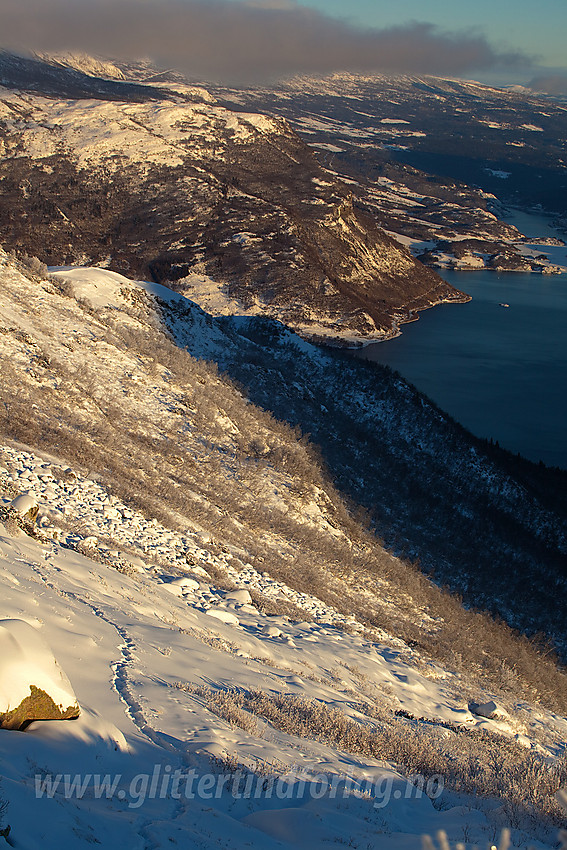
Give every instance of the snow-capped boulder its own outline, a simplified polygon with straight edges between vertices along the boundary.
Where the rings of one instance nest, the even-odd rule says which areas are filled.
[[[230,591],[224,597],[226,602],[229,602],[241,604],[250,604],[252,600],[251,596],[248,590],[244,589],[240,589],[238,590]]]
[[[11,503],[0,505],[0,533],[10,536],[18,536],[23,532],[30,534],[34,534],[34,528],[38,514],[38,506],[34,496],[23,494],[14,499]]]
[[[191,592],[198,590],[200,586],[197,581],[188,577],[180,577],[176,578],[167,576],[162,576],[163,583],[166,590],[174,595],[181,597]]]
[[[237,617],[232,613],[226,610],[221,608],[212,607],[206,610],[207,615],[217,619],[226,624],[231,625],[239,625],[239,621]]]
[[[21,516],[33,523],[35,522],[38,512],[38,504],[33,496],[27,494],[23,494],[18,496],[10,503],[10,507]]]
[[[206,580],[210,582],[210,576],[208,572],[203,568],[199,566],[192,565],[190,571],[193,575]]]
[[[57,720],[78,718],[80,709],[68,678],[59,666],[51,651],[37,630],[24,621],[16,619],[2,619],[0,623],[0,728],[16,730],[23,730],[33,720]]]
[[[173,595],[181,598],[184,594],[182,587],[176,584],[170,583],[164,583],[163,585],[164,589]]]
[[[471,702],[468,707],[472,714],[489,719],[504,719],[509,716],[507,712],[496,704],[492,699],[484,703]]]
[[[199,589],[200,585],[196,580],[189,577],[182,577],[173,579],[170,583],[171,585],[178,586],[185,592],[195,591]]]

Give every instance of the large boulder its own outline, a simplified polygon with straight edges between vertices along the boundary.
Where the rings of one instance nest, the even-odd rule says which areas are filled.
[[[79,716],[80,708],[68,678],[59,666],[51,651],[37,630],[24,621],[13,619],[0,620],[0,729],[24,730],[33,720],[52,720],[73,719]]]
[[[229,602],[237,604],[248,604],[252,603],[252,599],[250,594],[248,590],[244,589],[236,589],[226,594],[224,598],[226,602]]]
[[[1,531],[11,536],[17,536],[23,531],[32,536],[37,536],[37,531],[35,525],[38,513],[38,506],[34,497],[28,494],[23,494],[18,496],[10,503],[6,505],[0,505],[0,515]]]
[[[34,497],[28,494],[23,494],[18,496],[11,502],[10,506],[17,514],[26,519],[32,524],[36,521],[38,513],[38,506]]]
[[[495,720],[505,720],[510,718],[507,712],[493,700],[482,703],[470,702],[468,707],[472,714],[485,718]]]

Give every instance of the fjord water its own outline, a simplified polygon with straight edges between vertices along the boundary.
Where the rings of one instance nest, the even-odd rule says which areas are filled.
[[[501,446],[537,462],[541,460],[548,465],[567,468],[567,275],[547,275],[518,273],[498,274],[491,271],[481,270],[464,272],[444,271],[441,275],[452,284],[470,294],[473,300],[465,304],[441,305],[421,313],[418,321],[403,325],[401,336],[389,341],[371,345],[358,352],[359,356],[391,366],[477,436],[497,439]],[[509,308],[500,307],[500,303],[510,304]]]

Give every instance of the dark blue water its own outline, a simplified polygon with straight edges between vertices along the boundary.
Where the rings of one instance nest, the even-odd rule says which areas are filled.
[[[563,238],[564,234],[558,233],[557,229],[552,226],[553,216],[531,212],[526,212],[519,209],[511,209],[503,219],[506,223],[514,225],[521,233],[528,237],[558,237]]]
[[[420,314],[419,321],[402,326],[402,336],[387,342],[370,345],[358,355],[390,365],[476,435],[495,439],[504,447],[536,461],[567,468],[567,275],[509,274],[500,275],[489,271],[441,273],[449,282],[474,297],[470,303],[459,305],[441,305]],[[509,303],[509,308],[500,307],[499,302]]]

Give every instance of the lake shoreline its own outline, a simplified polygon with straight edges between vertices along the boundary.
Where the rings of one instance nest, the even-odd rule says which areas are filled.
[[[474,298],[460,309],[444,312],[442,304],[435,310],[428,310],[387,345],[377,343],[352,351],[352,356],[386,365],[395,370],[477,437],[497,441],[501,446],[534,462],[543,461],[547,466],[567,469],[567,448],[563,436],[567,429],[567,342],[563,331],[567,320],[567,276],[492,275],[483,270],[467,275],[469,291]],[[457,271],[447,273],[448,282],[458,286],[463,275]],[[511,306],[507,309],[500,307],[503,302]]]

